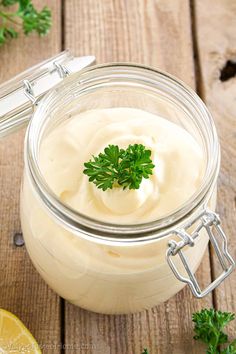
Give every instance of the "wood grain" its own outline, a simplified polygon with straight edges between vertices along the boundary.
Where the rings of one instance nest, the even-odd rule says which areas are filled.
[[[18,248],[13,245],[13,237],[16,232],[20,232],[19,209],[19,193],[22,170],[22,146],[24,133],[20,132],[0,142],[0,306],[13,312],[23,320],[43,347],[43,353],[61,353],[61,340],[65,342],[65,353],[112,354],[140,354],[145,346],[153,354],[197,354],[204,353],[203,347],[193,342],[191,315],[196,310],[214,305],[219,309],[236,312],[236,277],[235,272],[214,294],[214,299],[210,296],[200,301],[194,300],[187,288],[163,305],[141,313],[127,316],[106,316],[88,312],[66,303],[61,312],[59,297],[50,290],[33,268],[24,247]],[[119,61],[131,61],[154,66],[167,71],[177,76],[195,89],[195,82],[191,27],[190,9],[188,1],[164,0],[70,0],[64,1],[64,21],[65,33],[61,34],[61,0],[48,0],[47,5],[53,10],[54,24],[50,36],[40,39],[36,36],[27,38],[23,36],[0,49],[0,83],[28,67],[56,53],[61,50],[61,43],[78,55],[95,54],[98,62]],[[220,71],[228,60],[236,60],[236,2],[229,0],[200,0],[195,2],[194,11],[195,27],[200,63],[200,91],[216,120],[222,147],[222,165],[219,187],[218,210],[223,220],[224,227],[230,239],[230,246],[236,259],[236,243],[234,236],[236,189],[236,162],[235,117],[236,77],[224,82],[219,81]],[[197,274],[202,284],[208,284],[210,280],[209,254],[207,253]],[[220,271],[218,265],[213,255],[213,275]],[[236,321],[230,327],[230,334],[235,336]],[[42,2],[37,0],[38,5],[42,7]],[[211,9],[211,17],[206,9]]]
[[[60,353],[60,300],[56,294],[45,284],[33,267],[26,252],[25,247],[16,247],[13,243],[13,238],[14,234],[21,231],[20,227],[19,212],[19,202],[20,182],[22,173],[23,161],[23,142],[24,132],[20,132],[0,141],[0,307],[4,308],[14,313],[22,319],[44,349],[44,353]],[[61,50],[61,44],[60,1],[55,0],[51,0],[46,2],[52,10],[54,26],[48,37],[40,38],[36,35],[32,35],[27,38],[22,35],[16,40],[12,41],[0,48],[0,56],[1,60],[0,73],[0,82],[4,81],[25,69],[55,54]],[[34,2],[39,8],[43,6],[40,0]]]
[[[91,0],[66,0],[65,5],[65,45],[78,55],[95,54],[98,62],[119,61],[131,61],[155,66],[176,75],[194,88],[195,87],[193,55],[190,16],[190,9],[188,1],[142,0],[132,1],[120,0],[105,0],[101,1]],[[204,353],[202,347],[193,342],[191,314],[198,309],[212,305],[211,295],[199,302],[191,296],[189,289],[186,288],[166,303],[149,311],[127,316],[104,316],[88,312],[66,303],[65,308],[65,343],[68,348],[67,353],[122,354],[139,354],[145,346],[149,348],[150,352],[163,354]],[[210,270],[208,253],[198,272],[201,283],[208,284],[210,280]]]
[[[219,181],[218,198],[218,211],[222,219],[223,226],[230,242],[230,250],[232,255],[236,260],[235,216],[236,206],[236,113],[235,109],[236,95],[236,76],[224,82],[220,80],[221,71],[229,60],[236,61],[236,2],[229,0],[223,1],[217,0],[196,1],[195,10],[196,30],[201,69],[201,77],[202,95],[216,122],[221,145],[222,161]],[[218,309],[229,311],[236,312],[236,271],[215,291],[215,304]],[[213,270],[214,276],[221,271],[219,264],[213,254]],[[235,339],[236,327],[236,321],[233,321],[229,329],[231,334]],[[206,8],[211,9],[211,15],[207,14]]]

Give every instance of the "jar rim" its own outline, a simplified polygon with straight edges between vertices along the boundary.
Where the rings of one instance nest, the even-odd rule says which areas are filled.
[[[44,204],[54,215],[59,220],[68,228],[74,232],[87,239],[99,242],[106,242],[114,244],[148,242],[167,236],[176,224],[180,224],[185,220],[187,216],[192,215],[203,203],[207,195],[211,193],[218,175],[219,168],[220,154],[218,138],[214,122],[205,104],[193,90],[180,80],[164,71],[147,66],[131,63],[111,63],[96,65],[86,68],[79,72],[68,77],[48,93],[40,102],[33,115],[26,134],[25,145],[25,165],[29,173],[30,179],[34,187]],[[100,77],[111,70],[111,79],[114,74],[126,75],[129,73],[139,77],[148,84],[151,76],[153,82],[157,82],[161,80],[168,86],[181,93],[182,97],[188,100],[189,103],[196,106],[201,120],[205,127],[201,132],[209,142],[210,156],[207,169],[200,186],[196,192],[183,204],[178,209],[163,217],[157,220],[137,225],[132,224],[124,225],[109,223],[97,220],[78,212],[62,202],[52,191],[46,182],[40,170],[38,163],[38,148],[43,124],[46,122],[45,113],[53,100],[58,102],[60,98],[59,90],[63,87],[69,87],[76,81],[85,83],[88,78],[95,77],[92,81],[92,86],[95,82],[96,75]]]

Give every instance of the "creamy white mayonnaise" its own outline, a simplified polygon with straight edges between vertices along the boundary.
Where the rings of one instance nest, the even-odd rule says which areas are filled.
[[[100,109],[88,111],[75,116],[56,128],[43,141],[40,151],[40,167],[45,178],[50,187],[62,201],[81,213],[102,221],[127,224],[143,223],[157,219],[166,215],[178,208],[191,197],[198,188],[202,180],[205,165],[201,148],[190,134],[179,126],[163,118],[139,109],[127,108],[114,108],[110,109]],[[122,148],[127,148],[129,144],[141,143],[152,152],[151,157],[155,166],[153,173],[149,179],[143,179],[140,188],[136,190],[125,189],[118,187],[105,191],[97,188],[94,184],[89,182],[88,177],[83,173],[84,163],[91,159],[92,155],[98,155],[109,144],[117,145]]]
[[[141,110],[126,108],[93,110],[74,116],[57,127],[44,138],[41,145],[39,165],[48,184],[61,200],[81,213],[100,220],[122,224],[135,224],[157,219],[172,212],[186,202],[198,189],[203,177],[205,163],[202,150],[195,140],[187,131],[163,118]],[[173,239],[174,235],[156,240],[152,243],[134,243],[114,245],[89,241],[80,233],[75,234],[49,212],[35,192],[26,167],[24,176],[21,198],[21,223],[28,252],[36,268],[48,284],[61,296],[73,303],[86,309],[103,313],[126,313],[140,311],[167,300],[185,285],[175,278],[166,261],[166,251],[168,247],[168,240]],[[152,158],[155,165],[154,174],[147,180],[143,180],[139,190],[125,190],[117,188],[104,192],[88,181],[88,177],[83,174],[84,163],[90,159],[92,154],[97,155],[109,144],[116,144],[124,148],[133,143],[141,143],[152,151]],[[183,251],[188,260],[190,268],[195,271],[200,263],[208,242],[208,235],[204,232],[196,241],[194,247],[185,247]],[[215,193],[208,204],[213,210],[215,205]],[[181,269],[180,259],[176,255],[175,260],[176,266]]]

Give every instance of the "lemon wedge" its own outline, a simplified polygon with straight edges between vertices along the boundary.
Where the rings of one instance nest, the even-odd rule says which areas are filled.
[[[32,335],[20,320],[14,315],[6,310],[0,309],[0,353],[7,354],[14,353],[41,354],[41,351],[36,341]]]

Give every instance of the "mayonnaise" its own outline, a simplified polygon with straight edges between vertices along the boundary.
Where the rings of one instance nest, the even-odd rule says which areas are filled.
[[[40,149],[39,165],[47,183],[53,191],[62,201],[79,212],[102,221],[124,224],[138,224],[157,219],[171,213],[185,203],[198,189],[203,177],[205,165],[202,149],[187,131],[163,118],[141,110],[128,108],[90,110],[70,118],[43,137]],[[75,234],[72,228],[65,227],[64,223],[56,218],[46,207],[35,191],[27,167],[24,176],[21,199],[21,222],[27,249],[33,263],[43,278],[58,294],[74,304],[95,312],[108,313],[126,313],[140,311],[167,300],[182,288],[185,284],[176,279],[166,261],[166,252],[168,248],[168,241],[176,236],[172,235],[156,240],[152,243],[134,243],[114,245],[93,241],[88,240],[82,232]],[[83,173],[84,163],[90,159],[92,155],[98,155],[108,144],[116,144],[123,148],[135,143],[140,143],[151,150],[155,167],[153,175],[148,179],[143,180],[139,190],[116,188],[104,192],[88,181],[88,177]],[[194,247],[185,247],[183,251],[193,272],[197,269],[208,243],[208,236],[204,232],[196,239]],[[183,270],[178,255],[174,258],[177,269]],[[215,206],[215,193],[209,204],[213,210]]]
[[[50,187],[62,201],[81,213],[102,221],[124,224],[136,224],[155,220],[173,212],[188,200],[198,188],[202,180],[205,164],[201,148],[190,134],[179,126],[163,118],[139,109],[127,108],[113,108],[111,109],[100,109],[88,111],[75,116],[58,127],[43,140],[40,151],[40,167],[45,178]],[[98,155],[109,144],[117,145],[122,148],[127,148],[129,144],[141,143],[152,152],[151,157],[155,166],[153,173],[149,179],[143,179],[140,188],[136,190],[125,189],[118,187],[104,191],[96,187],[83,172],[85,162],[89,161],[93,155]]]

